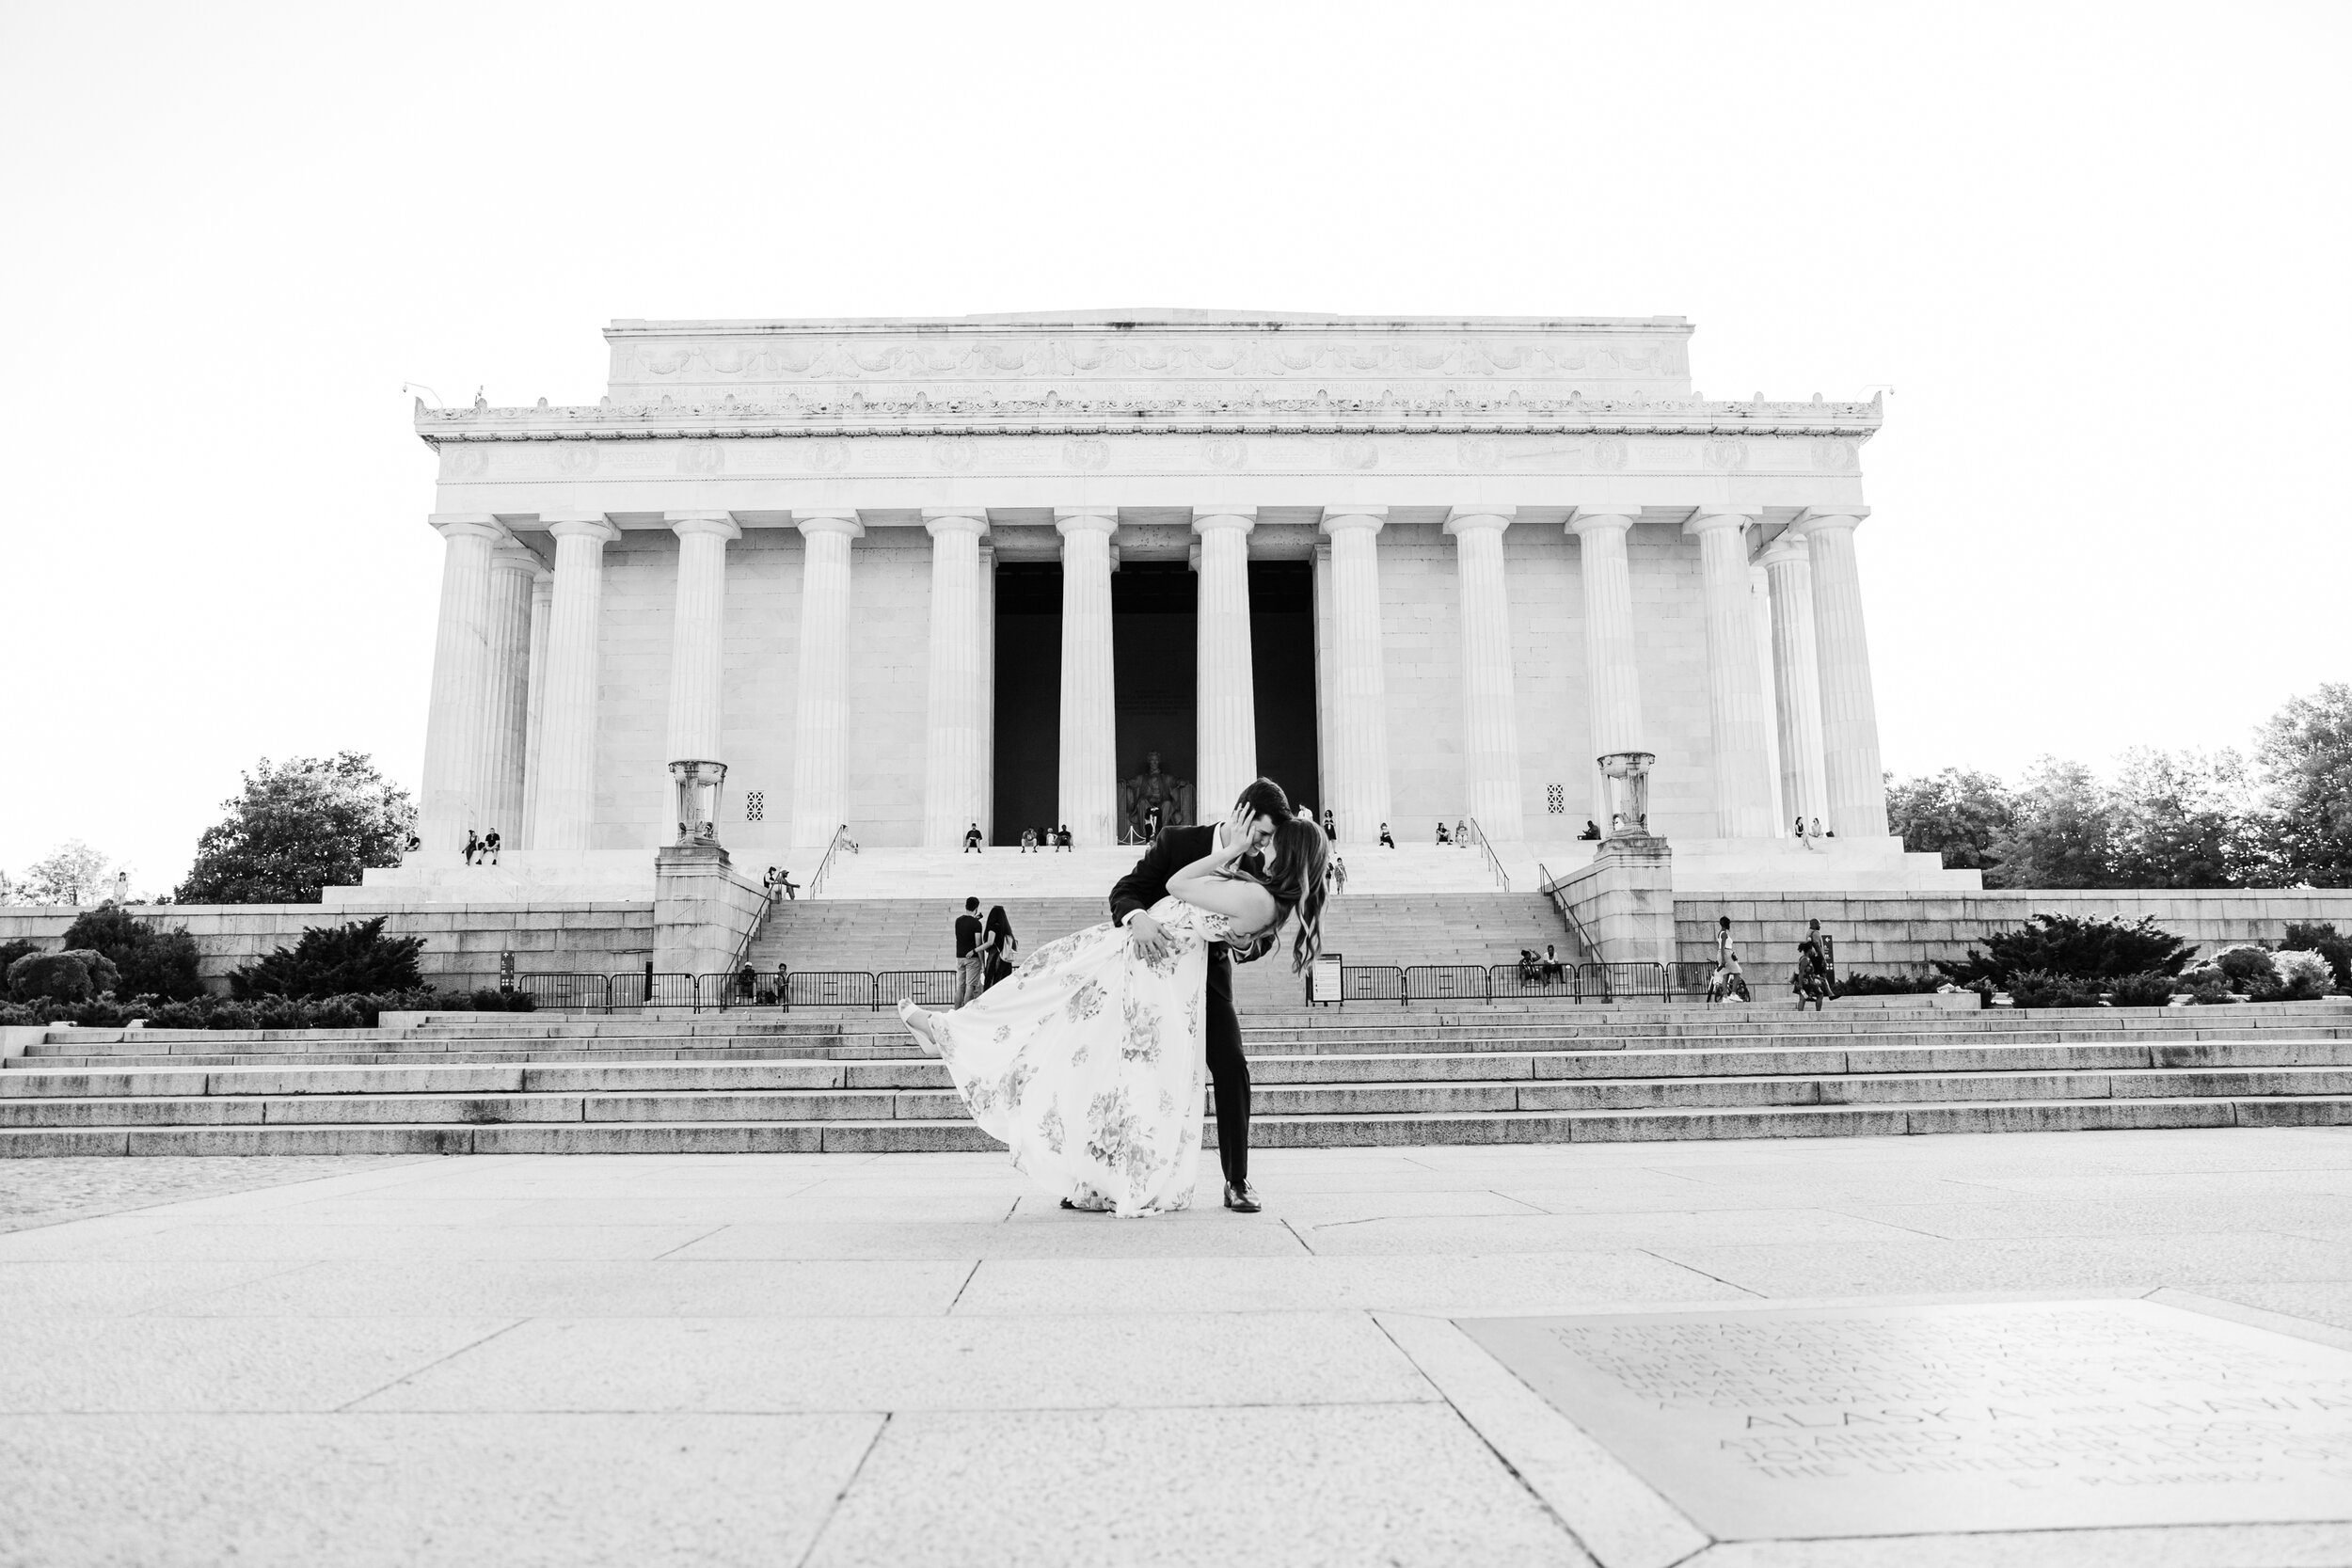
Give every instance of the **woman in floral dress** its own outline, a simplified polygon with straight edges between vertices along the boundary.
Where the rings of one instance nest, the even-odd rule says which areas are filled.
[[[1018,1167],[1072,1206],[1130,1216],[1184,1209],[1191,1203],[1200,1154],[1206,1075],[1203,1029],[1208,948],[1213,942],[1242,949],[1276,934],[1295,909],[1301,913],[1293,968],[1304,971],[1319,949],[1326,841],[1317,825],[1285,818],[1264,837],[1235,831],[1227,844],[1168,879],[1169,895],[1149,911],[1168,940],[1157,959],[1141,957],[1121,927],[1104,923],[1041,946],[1006,981],[960,1009],[929,1012],[902,999],[899,1015],[925,1048],[944,1059],[977,1124],[1008,1146]],[[1255,849],[1264,854],[1262,873],[1241,863]]]

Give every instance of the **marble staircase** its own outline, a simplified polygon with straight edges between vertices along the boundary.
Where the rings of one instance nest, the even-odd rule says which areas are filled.
[[[1253,1143],[1268,1147],[1683,1139],[2286,1125],[2352,1125],[2352,1006],[2340,1002],[2253,1007],[2024,1013],[1898,1006],[1808,1014],[1740,1008],[1543,1006],[1460,1009],[1367,1006],[1246,1014],[1256,1086]],[[887,1015],[654,1015],[437,1018],[398,1029],[276,1033],[55,1030],[0,1070],[0,1155],[147,1154],[903,1151],[993,1148],[963,1117],[940,1064],[919,1055]]]

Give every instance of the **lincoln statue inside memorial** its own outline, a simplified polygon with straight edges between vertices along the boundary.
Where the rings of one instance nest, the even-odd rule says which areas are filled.
[[[1706,401],[1692,389],[1683,319],[1375,319],[1162,310],[917,320],[614,323],[609,394],[593,406],[417,408],[416,427],[440,462],[431,524],[446,541],[418,850],[371,889],[445,885],[469,832],[500,832],[515,889],[639,889],[682,830],[675,763],[708,764],[692,809],[737,859],[806,863],[843,830],[869,850],[955,852],[973,823],[992,845],[1066,824],[1079,847],[1112,846],[1145,823],[1210,819],[1261,771],[1334,822],[1342,853],[1465,823],[1502,868],[1584,864],[1583,825],[1613,821],[1602,756],[1648,755],[1646,832],[1673,846],[1677,886],[1973,887],[1889,839],[1855,536],[1867,518],[1860,456],[1883,419],[1879,403]]]

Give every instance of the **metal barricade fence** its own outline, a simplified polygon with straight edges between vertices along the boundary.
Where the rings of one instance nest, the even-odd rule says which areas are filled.
[[[516,974],[515,987],[532,995],[539,1007],[559,1010],[611,1010],[612,977],[604,974],[579,973]]]
[[[1674,996],[1705,999],[1713,979],[1714,967],[1710,962],[1677,960],[1671,967],[1671,989]]]
[[[1342,1001],[1393,1001],[1401,1004],[1406,1000],[1404,969],[1391,965],[1342,965]]]
[[[1664,965],[1655,962],[1589,962],[1577,966],[1577,999],[1616,1002],[1652,998],[1662,1002],[1668,999],[1668,974]]]
[[[644,1006],[693,1008],[696,1004],[696,976],[687,974],[668,974],[657,973],[650,976]]]
[[[1489,1000],[1486,967],[1472,965],[1418,965],[1404,970],[1404,1000],[1460,1000],[1484,1002]]]
[[[787,974],[781,1001],[785,1007],[803,1006],[876,1008],[879,992],[876,974],[870,973],[802,971]]]
[[[1578,999],[1575,966],[1564,962],[1525,971],[1516,964],[1491,966],[1488,974],[1489,999],[1549,998],[1573,1001]]]
[[[894,1006],[900,998],[907,998],[927,1008],[951,1007],[955,1005],[958,972],[954,970],[884,971],[874,976],[876,987],[875,1006],[878,1010],[885,1006]]]
[[[645,970],[631,970],[608,975],[608,1006],[613,1009],[643,1007],[649,1003],[650,976]]]

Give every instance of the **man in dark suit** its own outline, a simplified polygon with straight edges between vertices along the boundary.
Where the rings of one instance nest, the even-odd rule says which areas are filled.
[[[1289,802],[1279,784],[1261,778],[1243,789],[1232,817],[1215,825],[1169,827],[1159,832],[1144,857],[1113,888],[1109,901],[1113,920],[1127,929],[1136,952],[1154,958],[1167,940],[1148,910],[1168,894],[1168,877],[1230,841],[1236,830],[1259,840],[1272,832],[1275,822],[1290,816]],[[1262,1206],[1248,1179],[1250,1080],[1232,1002],[1231,955],[1224,943],[1212,943],[1208,950],[1205,1033],[1206,1062],[1214,1085],[1226,1207],[1241,1212],[1258,1213]],[[1263,956],[1273,945],[1269,938],[1240,956],[1246,963]],[[1253,853],[1244,861],[1258,870],[1258,856]]]

